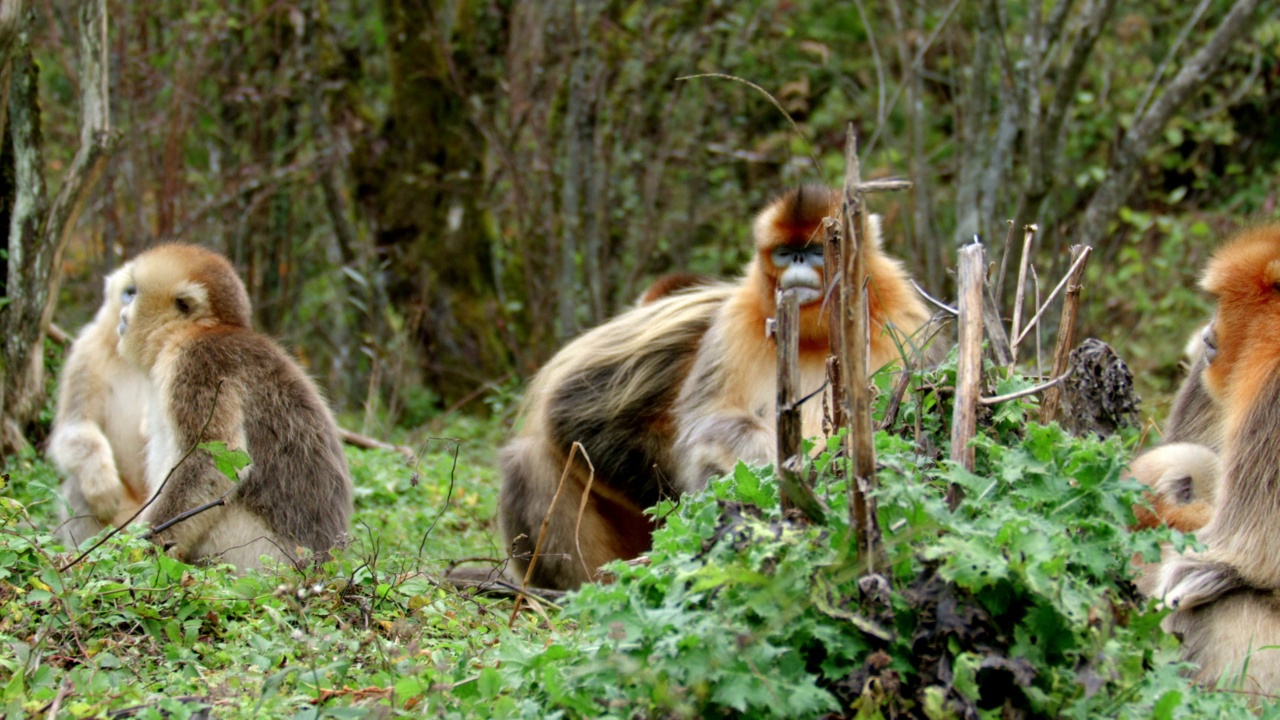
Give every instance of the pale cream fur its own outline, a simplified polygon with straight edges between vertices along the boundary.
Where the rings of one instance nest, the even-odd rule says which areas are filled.
[[[65,477],[62,492],[65,502],[59,506],[59,534],[69,543],[77,546],[107,527],[125,522],[150,495],[147,491],[144,456],[144,421],[148,383],[145,375],[122,358],[117,349],[116,324],[129,274],[127,264],[106,278],[103,304],[92,321],[81,330],[70,350],[60,378],[57,412],[46,455]]]

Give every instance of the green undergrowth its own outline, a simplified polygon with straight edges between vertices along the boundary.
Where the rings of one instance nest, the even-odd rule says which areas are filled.
[[[45,463],[31,456],[8,458],[0,530],[0,704],[6,717],[92,717],[126,709],[138,718],[188,717],[208,706],[218,718],[301,717],[700,718],[704,717],[1125,718],[1233,717],[1251,712],[1243,692],[1196,690],[1179,673],[1177,642],[1158,629],[1163,612],[1138,597],[1132,585],[1135,557],[1153,558],[1171,532],[1128,532],[1140,488],[1122,477],[1127,441],[1079,439],[1029,420],[1034,401],[1005,402],[981,417],[974,473],[948,462],[950,369],[914,380],[895,416],[876,437],[882,551],[872,560],[857,553],[838,457],[823,451],[814,464],[815,489],[829,510],[825,525],[810,524],[781,511],[771,469],[741,467],[700,494],[662,503],[654,512],[663,519],[648,563],[610,565],[614,581],[517,611],[512,599],[475,597],[439,581],[451,561],[468,559],[484,568],[502,562],[493,520],[498,479],[494,452],[502,428],[462,419],[448,439],[418,439],[416,464],[388,451],[347,450],[358,488],[351,542],[322,565],[237,576],[225,567],[197,568],[167,558],[132,531],[118,535],[67,571],[57,569],[73,558],[50,535],[57,478]],[[877,418],[884,419],[893,377],[878,376]],[[1021,378],[1004,378],[988,388],[994,395],[1028,386]],[[953,512],[944,499],[953,485],[965,496]]]

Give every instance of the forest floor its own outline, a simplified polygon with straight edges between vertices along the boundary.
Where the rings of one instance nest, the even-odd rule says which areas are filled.
[[[1034,401],[1007,402],[984,420],[976,473],[968,473],[920,449],[943,446],[947,376],[922,380],[899,412],[899,425],[876,436],[885,563],[871,576],[856,552],[833,456],[823,452],[815,463],[818,493],[831,510],[826,526],[806,525],[780,512],[771,470],[741,467],[699,495],[658,506],[664,525],[655,538],[651,565],[614,566],[617,582],[591,586],[554,602],[483,597],[440,581],[453,562],[495,569],[506,555],[494,523],[500,481],[496,459],[509,422],[458,417],[431,432],[396,439],[417,449],[416,463],[390,451],[346,448],[357,490],[350,544],[322,566],[236,575],[229,567],[198,568],[169,559],[132,531],[120,534],[70,569],[59,570],[71,557],[48,533],[56,513],[57,474],[34,454],[5,459],[8,485],[0,502],[0,709],[6,717],[244,718],[395,717],[979,717],[1011,711],[1024,717],[1204,717],[1245,712],[1245,694],[1199,692],[1179,674],[1177,642],[1157,629],[1164,613],[1132,592],[1133,559],[1173,539],[1169,531],[1128,532],[1140,488],[1121,474],[1133,440],[1079,440],[1028,421]],[[962,486],[968,499],[953,512],[943,501],[950,485]],[[1031,382],[1013,376],[1000,381],[1001,393]]]

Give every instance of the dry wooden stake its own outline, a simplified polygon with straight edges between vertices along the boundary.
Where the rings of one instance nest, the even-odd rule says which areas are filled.
[[[869,319],[864,280],[867,276],[863,219],[863,198],[856,138],[851,123],[847,131],[845,162],[846,171],[842,195],[841,214],[842,230],[839,256],[842,264],[840,285],[842,329],[839,353],[845,388],[846,414],[849,422],[846,443],[847,454],[852,460],[853,477],[849,478],[850,506],[850,525],[858,531],[859,551],[868,561],[868,573],[875,571],[874,557],[881,545],[874,500],[868,493],[874,485],[875,460],[870,411],[870,395],[867,379],[869,375]]]
[[[1070,351],[1074,344],[1074,327],[1079,305],[1082,278],[1087,260],[1092,250],[1091,246],[1073,245],[1071,249],[1072,268],[1066,279],[1067,288],[1063,303],[1054,355],[1052,376],[1056,378],[1066,374]],[[1061,395],[1061,385],[1056,385],[1046,391],[1043,397],[1040,419],[1042,423],[1048,423],[1054,420]]]
[[[799,386],[799,301],[796,288],[776,293],[777,316],[773,332],[777,348],[777,394],[776,403],[777,425],[777,474],[780,486],[783,511],[794,508],[800,510],[809,520],[821,523],[825,521],[825,512],[802,475],[803,460],[802,441],[802,414],[799,405],[800,395]]]
[[[826,431],[833,436],[841,428],[848,427],[846,408],[845,388],[839,354],[843,344],[843,314],[839,310],[843,305],[840,278],[842,268],[840,263],[841,253],[841,232],[839,223],[832,221],[827,223],[824,256],[824,281],[828,287],[824,301],[828,309],[829,354],[826,367],[828,392],[824,396]]]
[[[1021,327],[1020,323],[1024,306],[1027,272],[1031,257],[1030,248],[1039,226],[1032,224],[1024,226],[1024,240],[1020,265],[1010,337],[1014,338],[1011,349],[1012,361],[1016,363],[1018,346],[1021,337],[1020,333]]]
[[[983,294],[982,312],[984,329],[989,340],[988,345],[996,365],[1003,367],[1011,367],[1013,363],[1013,356],[1011,347],[1000,317],[998,308],[988,288]]]
[[[977,406],[980,398],[982,365],[981,352],[983,337],[983,287],[985,264],[985,252],[981,243],[975,242],[960,249],[958,259],[958,356],[956,378],[956,390],[951,438],[951,458],[971,472],[974,467],[974,449],[968,445],[976,432]],[[948,493],[948,504],[953,510],[963,497],[960,487],[953,484]]]

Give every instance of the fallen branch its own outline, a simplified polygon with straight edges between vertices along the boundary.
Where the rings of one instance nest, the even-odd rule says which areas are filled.
[[[410,447],[391,444],[344,428],[338,427],[339,435],[343,442],[358,447],[366,449],[375,449],[391,451],[401,454],[411,463],[417,463],[416,452]]]
[[[1022,390],[998,396],[980,398],[979,403],[983,405],[992,405],[1020,398],[1044,391],[1057,386],[1066,378],[1070,375],[1070,370],[1059,376],[1054,378],[1044,383]]]

